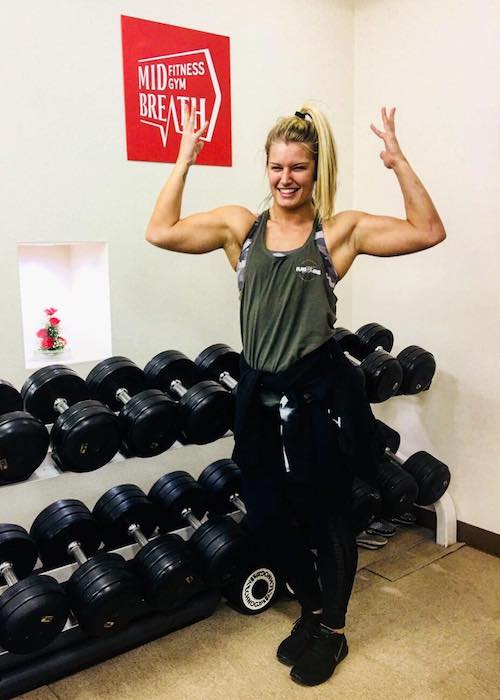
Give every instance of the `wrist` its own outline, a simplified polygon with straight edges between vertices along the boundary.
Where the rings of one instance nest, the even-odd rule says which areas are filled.
[[[393,168],[395,170],[402,168],[403,168],[409,164],[408,160],[403,156],[405,155],[402,155],[394,161]]]
[[[187,173],[192,162],[186,158],[181,156],[179,156],[175,164],[175,168],[183,174]]]

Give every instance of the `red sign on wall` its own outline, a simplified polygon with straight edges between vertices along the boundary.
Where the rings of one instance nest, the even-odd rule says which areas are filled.
[[[176,162],[182,130],[183,103],[195,112],[197,130],[208,120],[208,126],[202,138],[205,144],[197,159],[197,164],[228,166],[232,165],[231,148],[231,116],[229,38],[227,37],[140,19],[122,16],[122,34],[127,152],[128,160],[164,162]]]

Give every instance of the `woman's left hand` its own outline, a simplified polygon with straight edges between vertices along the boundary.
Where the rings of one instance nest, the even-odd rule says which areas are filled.
[[[406,160],[401,150],[395,134],[395,123],[394,116],[396,108],[392,108],[389,116],[387,116],[386,108],[384,106],[381,110],[385,131],[378,130],[372,123],[370,127],[376,135],[383,139],[385,146],[385,150],[380,153],[380,157],[383,161],[386,168],[392,169],[399,162]]]

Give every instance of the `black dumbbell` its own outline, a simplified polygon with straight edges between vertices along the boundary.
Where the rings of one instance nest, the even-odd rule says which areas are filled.
[[[384,438],[386,442],[385,456],[392,463],[400,467],[414,478],[418,486],[418,495],[414,502],[419,505],[431,505],[440,499],[446,491],[449,485],[451,477],[448,466],[427,452],[419,451],[407,458],[397,453],[400,445],[400,435],[394,430],[381,421],[377,420],[379,432]]]
[[[227,344],[217,343],[205,348],[196,358],[194,362],[204,373],[207,378],[210,378],[218,382],[232,393],[236,393],[240,374],[239,364],[240,360],[240,355]]]
[[[403,374],[400,362],[383,349],[372,350],[361,341],[359,337],[344,328],[338,327],[333,330],[333,337],[355,366],[359,366],[365,377],[365,387],[368,399],[372,403],[382,402],[395,395],[401,385]]]
[[[159,509],[161,529],[168,531],[190,524],[194,530],[189,542],[202,563],[205,578],[210,584],[220,588],[227,601],[238,610],[246,614],[255,614],[265,611],[273,602],[279,590],[272,571],[260,562],[256,562],[255,552],[250,548],[248,537],[230,516],[226,515],[212,517],[202,524],[199,520],[209,511],[210,503],[208,494],[198,482],[188,473],[177,471],[162,476],[151,488],[149,496]]]
[[[1,524],[0,529],[0,574],[8,586],[0,596],[0,645],[6,650],[16,654],[25,654],[35,652],[49,645],[63,629],[69,614],[69,603],[65,592],[58,582],[50,576],[42,575],[31,575],[38,558],[37,545],[24,528],[11,524]]]
[[[397,464],[384,457],[378,462],[377,469],[377,485],[382,498],[382,513],[386,518],[390,518],[397,514],[403,513],[411,508],[418,498],[418,485],[412,475],[403,469]]]
[[[209,496],[209,509],[210,514],[222,515],[231,513],[232,511],[237,510],[245,516],[247,512],[244,504],[240,497],[241,485],[241,473],[237,464],[231,459],[225,458],[213,462],[203,469],[199,477],[198,481],[205,490]]]
[[[7,484],[26,480],[40,465],[46,456],[49,444],[49,434],[44,424],[36,418],[23,410],[23,401],[20,393],[8,382],[0,380],[0,484]]]
[[[39,513],[32,525],[30,532],[38,544],[41,560],[45,566],[54,567],[77,561],[79,565],[66,583],[66,587],[71,607],[83,631],[90,636],[100,636],[121,630],[137,616],[143,604],[140,583],[122,556],[116,553],[98,552],[101,541],[98,524],[85,504],[75,499],[65,499],[54,502]]]
[[[126,484],[113,487],[100,497],[93,510],[93,515],[100,524],[104,541],[108,547],[112,549],[128,544],[132,538],[140,548],[133,561],[134,566],[142,585],[143,596],[151,607],[168,611],[179,607],[206,588],[199,574],[199,568],[192,551],[180,536],[175,534],[162,535],[149,540],[157,526],[156,508],[137,485]]]
[[[411,345],[401,351],[396,357],[402,367],[403,377],[401,384],[396,395],[409,395],[416,394],[429,389],[436,370],[436,363],[433,354],[417,345]],[[393,335],[391,331],[376,323],[369,323],[357,330],[356,334],[366,348],[373,352],[378,349],[382,349],[390,353],[393,345]]]
[[[72,370],[61,365],[53,365],[38,370],[24,383],[21,392],[26,410],[47,424],[54,423],[50,435],[53,460],[60,469],[78,472],[87,472],[98,468],[109,462],[121,447],[122,435],[119,420],[111,410],[98,401],[92,400],[86,382]]]
[[[86,380],[92,396],[105,404],[114,411],[118,411],[124,438],[124,447],[122,451],[131,456],[147,457],[157,455],[168,449],[176,441],[180,428],[180,416],[178,404],[167,397],[165,393],[158,389],[147,389],[146,378],[143,371],[127,357],[115,356],[101,362],[92,369]]]
[[[158,354],[147,363],[144,371],[149,385],[167,392],[179,401],[182,413],[183,432],[187,442],[206,444],[223,436],[228,430],[232,423],[234,408],[234,401],[232,395],[216,382],[212,380],[205,380],[200,369],[181,352],[168,350]]]

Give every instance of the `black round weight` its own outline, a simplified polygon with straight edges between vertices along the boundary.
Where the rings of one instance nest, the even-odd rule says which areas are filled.
[[[240,361],[240,355],[229,346],[225,344],[217,343],[206,348],[199,354],[195,360],[195,364],[200,368],[207,378],[210,378],[220,383],[231,392],[236,392],[240,373],[239,365]]]
[[[49,445],[49,432],[43,423],[33,416],[23,411],[14,411],[0,416],[0,484],[5,484],[23,481],[29,478],[40,465],[46,456]]]
[[[75,371],[61,365],[53,365],[39,369],[26,380],[21,390],[25,409],[47,424],[54,423],[60,414],[55,405],[58,399],[64,399],[69,406],[91,398],[87,387],[83,379],[78,376]]]
[[[15,411],[23,411],[23,405],[22,396],[12,384],[4,380],[0,380],[0,414],[3,414]]]
[[[413,395],[429,389],[433,379],[436,369],[436,364],[434,356],[429,352],[418,346],[414,345],[407,347],[398,354],[397,358],[403,369],[403,380],[397,394]]]
[[[417,505],[430,505],[436,503],[445,493],[449,485],[451,477],[448,466],[430,454],[424,451],[419,451],[410,456],[403,464],[403,468],[413,476],[417,483],[419,488],[418,498],[416,500]]]
[[[382,511],[385,516],[391,517],[397,514],[407,512],[416,501],[418,497],[418,486],[416,481],[408,472],[404,471],[401,467],[385,458],[379,462],[378,469],[378,484],[383,503],[383,507]]]
[[[253,615],[261,613],[273,605],[279,596],[282,588],[280,581],[273,566],[268,566],[264,563],[248,565],[238,572],[231,582],[222,588],[222,593],[231,607],[246,615]]]
[[[31,533],[38,543],[41,561],[48,566],[57,566],[76,560],[80,565],[72,575],[66,585],[71,607],[83,631],[91,636],[102,636],[121,629],[136,617],[142,606],[142,598],[138,581],[121,555],[102,552],[96,554],[101,542],[97,523],[87,507],[80,500],[66,499],[51,504],[40,513],[32,524]]]
[[[175,351],[164,351],[153,358],[147,364],[144,371],[149,386],[160,389],[168,393],[179,401],[182,413],[183,432],[188,443],[205,444],[223,436],[232,425],[234,406],[232,395],[214,380],[204,380],[202,371],[182,353]]]
[[[49,444],[49,434],[44,424],[33,416],[23,411],[23,403],[21,395],[9,382],[0,380],[0,485],[22,481],[30,477],[33,472],[38,468],[46,456]]]
[[[8,651],[18,654],[25,654],[40,650],[52,642],[64,628],[69,612],[69,602],[63,588],[50,576],[29,576],[34,567],[38,556],[36,545],[24,528],[10,524],[1,524],[0,529],[0,575],[4,576],[9,586],[0,596],[0,645]]]
[[[134,567],[142,583],[144,596],[149,605],[166,611],[174,609],[182,605],[204,588],[193,553],[178,535],[162,535],[152,540],[148,540],[156,528],[156,514],[154,506],[141,489],[134,485],[129,484],[114,487],[101,496],[92,512],[102,527],[107,547],[117,547],[128,543],[133,538],[141,548],[134,559]]]
[[[114,411],[120,410],[119,416],[124,437],[124,450],[127,455],[145,457],[157,455],[168,449],[176,441],[180,428],[180,412],[177,404],[158,389],[148,389],[144,372],[127,357],[116,356],[103,361],[92,370],[86,380],[92,395],[107,405]]]
[[[238,498],[241,490],[241,476],[240,469],[232,459],[220,459],[210,464],[203,470],[198,479],[198,483],[204,488],[209,496],[209,512],[215,514],[226,514],[232,512],[237,507],[234,503],[234,497]]]
[[[372,352],[378,349],[381,349],[389,353],[390,353],[393,347],[394,339],[393,333],[388,329],[377,323],[368,323],[359,328],[354,334],[359,337],[363,344],[367,346]]]
[[[61,469],[79,472],[91,471],[100,467],[109,462],[119,449],[122,441],[121,428],[117,417],[106,407],[99,402],[91,399],[85,381],[72,370],[59,364],[37,370],[23,385],[21,392],[26,410],[46,423],[54,422],[50,436],[52,447],[52,458]]]

